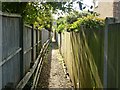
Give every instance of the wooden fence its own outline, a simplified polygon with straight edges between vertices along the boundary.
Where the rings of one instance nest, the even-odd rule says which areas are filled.
[[[47,40],[49,37],[48,31],[43,31],[37,29],[33,29],[35,28],[30,26],[24,25],[23,24],[22,17],[19,15],[12,14],[8,14],[0,12],[0,47],[0,89],[1,89],[8,85],[8,86],[12,84],[14,86],[16,86],[18,83],[24,76],[29,70],[32,66],[37,58],[38,55],[41,49],[42,43],[43,42],[47,41]],[[45,37],[47,38],[44,40],[41,39]],[[42,33],[43,35],[40,34]],[[47,36],[44,36],[45,35]]]
[[[109,24],[108,27],[108,53],[107,58],[108,56],[107,61],[107,87],[110,88],[120,88],[120,23],[112,23],[114,24]]]
[[[75,87],[76,88],[93,88],[93,87],[99,87],[99,88],[102,88],[102,82],[100,78],[99,72],[102,72],[103,70],[101,69],[100,70],[97,69],[98,66],[101,67],[102,64],[103,64],[103,58],[100,55],[104,56],[102,54],[102,51],[99,50],[103,47],[99,47],[99,43],[103,40],[99,40],[99,37],[97,37],[95,36],[97,33],[94,32],[93,30],[91,33],[90,32],[87,32],[87,29],[86,32],[85,31],[82,31],[78,33],[75,33],[75,32],[70,32],[70,33],[66,32],[60,36],[62,36],[62,41],[61,41],[61,52],[65,60],[65,63],[66,63],[68,70],[68,71]],[[98,60],[102,58],[102,60],[101,61],[98,61]],[[94,50],[96,51],[94,53],[92,52]],[[98,60],[95,60],[95,58],[97,58]],[[93,33],[92,32],[94,32],[94,35],[92,35]],[[90,39],[92,42],[89,42]],[[95,44],[98,44],[96,47]],[[93,57],[93,53],[95,57]],[[86,37],[86,35],[89,35]],[[99,53],[96,53],[96,52],[99,52]],[[102,33],[102,31],[101,32]],[[94,49],[93,48],[94,47]]]
[[[120,81],[119,77],[120,72],[119,67],[119,50],[120,46],[119,43],[120,25],[119,23],[115,23],[113,18],[107,18],[106,20],[106,24],[105,29],[95,30],[88,30],[83,26],[81,26],[81,31],[76,33],[74,32],[66,32],[58,35],[58,44],[60,48],[61,53],[64,59],[70,75],[70,77],[73,83],[75,88],[117,88],[120,86]]]

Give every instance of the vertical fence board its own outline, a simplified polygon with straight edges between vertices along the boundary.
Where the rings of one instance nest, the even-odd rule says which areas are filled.
[[[2,31],[3,33],[2,28],[2,16],[0,14],[0,64],[2,61]],[[2,67],[0,65],[0,90],[2,89]]]
[[[32,31],[34,32],[34,60],[36,60],[36,30]]]
[[[42,46],[45,42],[49,37],[49,31],[48,31],[44,29],[42,29],[41,33],[42,37],[41,35],[42,39]]]
[[[23,41],[24,47],[23,49],[25,50],[23,51],[27,53],[24,53],[24,64],[23,62],[24,68],[24,76],[27,71],[28,73],[29,67],[30,69],[31,57],[31,30],[33,29],[26,26],[24,26],[24,31],[23,36],[24,34],[23,38],[24,42]]]
[[[108,88],[118,88],[119,86],[119,70],[120,72],[119,67],[119,38],[120,30],[119,32],[120,28],[120,24],[116,23],[115,24],[111,24],[107,27],[109,27],[108,30],[109,30],[108,33],[108,80],[107,84]]]
[[[16,50],[20,48],[19,43],[20,45],[19,41],[20,42],[19,36],[20,30],[20,21],[19,23],[20,18],[3,17],[2,17],[2,39],[3,37],[2,42],[2,62],[5,62],[6,58],[10,56],[11,55],[16,52]],[[10,81],[10,83],[14,83],[16,85],[20,79],[20,65],[19,67],[20,61],[20,52],[19,52],[15,55],[5,63],[1,65],[2,69],[2,86],[4,86],[8,84]]]

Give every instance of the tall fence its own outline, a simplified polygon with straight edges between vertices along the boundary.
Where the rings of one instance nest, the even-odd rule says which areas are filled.
[[[1,68],[0,75],[1,76],[0,83],[1,85],[0,89],[4,86],[10,82],[17,83],[20,79],[21,75],[21,71],[20,67],[21,60],[20,55],[21,57],[21,51],[22,49],[20,41],[21,41],[20,36],[21,38],[21,24],[20,26],[21,20],[21,16],[15,15],[6,15],[1,13],[0,16],[1,21],[0,19],[1,26],[0,24],[1,28],[0,31],[1,35],[0,38],[1,36],[0,49],[1,47],[0,51],[1,53],[0,58],[1,56],[0,61],[0,70]]]
[[[108,27],[108,54],[107,58],[108,56],[107,63],[107,87],[110,88],[120,88],[120,23],[112,23],[114,24],[109,24]]]
[[[46,37],[48,40],[49,36],[48,31],[42,31],[37,29],[33,29],[35,28],[30,26],[24,25],[23,24],[22,17],[19,15],[11,14],[7,14],[0,12],[0,47],[0,89],[5,88],[3,87],[11,85],[16,86],[18,83],[29,70],[35,61],[41,49],[42,41],[43,43],[42,38]],[[42,33],[48,36],[42,36],[41,33]]]
[[[83,26],[81,26],[81,31],[77,32],[65,32],[61,34],[58,35],[58,44],[60,48],[61,53],[64,58],[69,73],[72,81],[74,85],[74,87],[79,88],[103,88],[101,87],[108,88],[119,88],[120,84],[119,73],[120,75],[119,64],[119,50],[120,46],[119,43],[120,25],[119,23],[115,23],[113,18],[107,18],[106,20],[106,24],[105,29],[95,30],[88,30]]]
[[[99,43],[103,41],[96,35],[103,34],[103,30],[98,31],[100,32],[95,32],[94,30],[90,32],[84,29],[84,30],[78,33],[72,32],[65,32],[65,33],[61,35],[61,46],[60,50],[65,60],[66,66],[67,64],[68,71],[75,87],[78,88],[90,88],[97,87],[102,88],[102,80],[101,82],[102,77],[101,77],[103,69],[101,68],[103,64],[103,52],[99,50],[101,50],[102,46],[100,47]],[[99,69],[97,68],[98,66],[99,68]],[[100,53],[95,53],[98,52]],[[101,75],[99,75],[100,73]]]

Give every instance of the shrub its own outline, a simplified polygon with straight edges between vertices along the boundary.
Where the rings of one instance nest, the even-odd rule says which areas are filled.
[[[104,19],[98,18],[95,14],[91,14],[87,13],[89,14],[83,13],[85,14],[81,13],[81,14],[74,15],[76,14],[71,14],[65,17],[59,19],[58,22],[58,27],[57,31],[59,32],[68,31],[68,32],[73,31],[78,32],[80,29],[81,25],[83,25],[87,28],[86,29],[92,30],[90,29],[100,30],[98,29],[103,29],[105,24],[104,23]]]

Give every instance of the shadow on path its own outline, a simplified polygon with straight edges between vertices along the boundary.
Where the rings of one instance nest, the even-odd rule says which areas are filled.
[[[65,74],[62,66],[60,61],[59,61],[58,57],[60,57],[59,51],[58,48],[57,43],[54,42],[53,41],[49,47],[49,52],[47,56],[44,60],[43,68],[41,73],[38,85],[38,90],[40,90],[40,88],[70,88],[71,86],[71,84],[69,80],[68,81],[66,77],[65,79]]]

